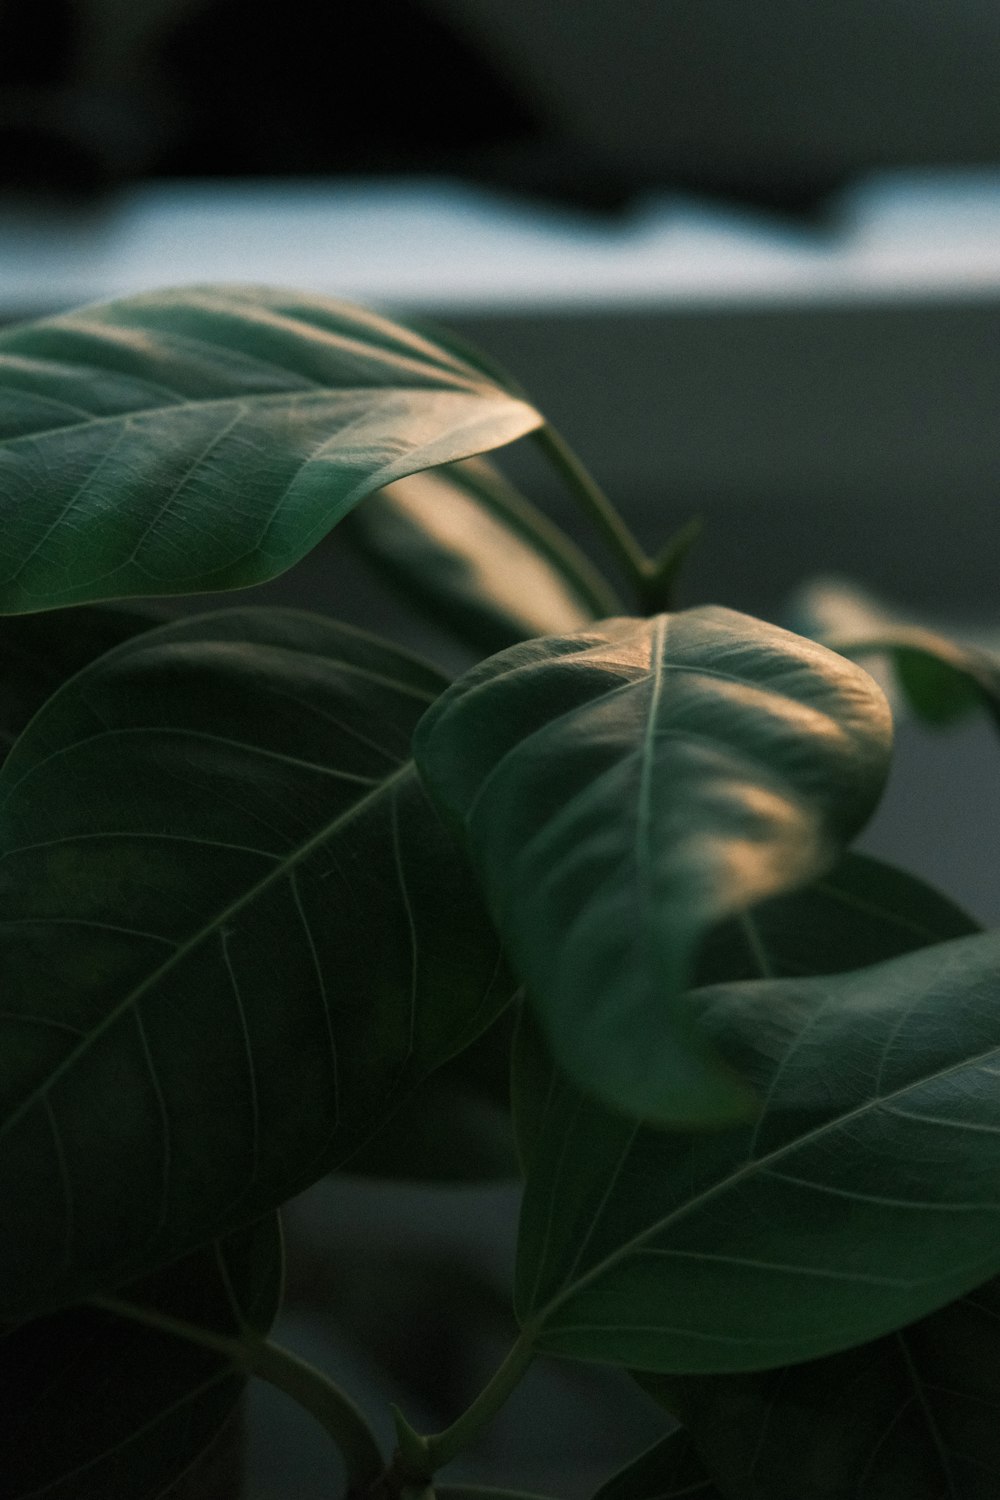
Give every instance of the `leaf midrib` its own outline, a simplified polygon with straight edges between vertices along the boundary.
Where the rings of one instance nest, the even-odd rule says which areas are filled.
[[[792,1152],[880,1106],[930,1082],[941,1079],[997,1055],[1000,1050],[999,1041],[983,1051],[963,1058],[948,1067],[909,1080],[899,1088],[870,1099],[761,1156],[745,1162],[735,1171],[655,1222],[595,1265],[571,1286],[563,1287],[525,1327],[525,1336],[530,1338],[544,1332],[546,1324],[562,1305],[613,1268],[647,1240],[685,1218],[711,1200],[732,1188],[742,1180]],[[834,1007],[835,1000],[824,1001],[817,1016]]]
[[[299,845],[241,895],[215,915],[120,1000],[48,1076],[40,1086],[32,1090],[0,1125],[0,1141],[39,1099],[46,1097],[61,1077],[74,1066],[105,1033],[149,992],[179,963],[273,884],[285,876],[340,829],[365,812],[370,805],[413,772],[413,760],[407,760],[363,797]]]
[[[622,673],[622,679],[600,692],[553,715],[516,741],[490,768],[477,787],[463,815],[465,826],[469,828],[495,779],[499,779],[501,768],[535,742],[593,708],[632,691],[649,690],[655,674],[651,666],[639,668],[631,678]],[[739,765],[750,768],[757,783],[771,787],[788,802],[807,808],[811,805],[797,790],[792,779],[773,770],[765,759],[732,740],[700,730],[659,727],[656,738],[684,743],[700,743],[729,756]],[[707,676],[742,686],[758,686],[752,681],[691,663],[664,663],[661,670],[687,676]],[[547,668],[551,663],[532,660],[509,671],[509,677]],[[798,705],[798,700],[783,691],[768,687],[760,689],[772,696]],[[487,679],[474,685],[469,694],[488,693],[495,679]],[[641,747],[629,744],[619,761],[638,757]],[[565,810],[580,798],[578,792],[563,805]],[[831,714],[818,710],[829,721],[836,723]],[[542,751],[541,760],[549,759],[547,751]],[[602,669],[606,663],[597,662]]]
[[[507,395],[502,391],[474,385],[408,385],[402,382],[390,385],[366,386],[309,386],[299,390],[265,393],[250,393],[182,400],[147,406],[52,427],[44,427],[9,438],[0,439],[0,452],[57,434],[68,433],[82,428],[127,423],[130,419],[156,416],[171,412],[208,409],[230,405],[257,407],[261,405],[310,401],[318,403],[327,400],[376,394],[407,394],[422,393],[432,396],[450,395],[471,396],[481,400],[500,400],[527,408],[529,403]]]

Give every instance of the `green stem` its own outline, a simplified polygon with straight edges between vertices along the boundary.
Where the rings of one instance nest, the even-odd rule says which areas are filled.
[[[350,1489],[369,1485],[383,1471],[383,1459],[379,1446],[362,1413],[348,1396],[322,1372],[277,1344],[251,1333],[238,1337],[229,1337],[152,1309],[111,1296],[90,1297],[88,1305],[206,1348],[230,1361],[239,1370],[262,1379],[288,1395],[318,1420],[340,1450]]]
[[[619,561],[636,589],[641,593],[653,566],[622,518],[577,456],[553,427],[547,424],[535,430],[532,436],[548,459],[563,478],[585,511],[601,532],[610,549]]]
[[[670,537],[661,551],[654,559],[639,591],[641,607],[647,615],[673,611],[676,607],[675,597],[678,578],[691,549],[701,534],[703,524],[700,516],[695,516]]]
[[[522,1379],[535,1356],[530,1342],[522,1335],[515,1343],[492,1378],[469,1408],[449,1427],[440,1433],[424,1438],[426,1459],[430,1473],[434,1473],[452,1460],[472,1442],[496,1414]]]

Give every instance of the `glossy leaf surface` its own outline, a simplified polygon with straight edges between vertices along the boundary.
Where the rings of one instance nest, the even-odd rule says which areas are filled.
[[[812,643],[727,609],[708,608],[647,620],[608,620],[589,630],[517,646],[467,672],[426,714],[414,741],[417,764],[440,807],[462,828],[511,960],[541,1017],[560,1063],[587,1089],[629,1114],[688,1124],[718,1122],[747,1112],[747,1094],[706,1048],[682,998],[704,935],[722,919],[808,881],[829,866],[871,812],[885,777],[891,732],[887,704],[868,674]]]
[[[108,606],[84,606],[70,611],[0,618],[0,761],[34,714],[68,677],[127,639],[162,622],[162,618],[151,612]]]
[[[174,594],[242,587],[273,577],[302,557],[366,495],[412,472],[501,446],[536,427],[541,419],[531,406],[446,349],[385,318],[326,298],[268,288],[203,286],[152,293],[95,306],[0,332],[0,613],[19,613],[122,596]]]
[[[993,1500],[1000,1478],[1000,1284],[995,1279],[946,1308],[876,1342],[816,1361],[755,1375],[690,1379],[674,1383],[674,1394],[689,1432],[729,1500],[942,1500]]]
[[[22,737],[0,773],[0,924],[5,978],[0,1033],[0,1186],[16,1209],[0,1223],[0,1315],[11,1318],[75,1299],[135,1276],[282,1201],[355,1151],[434,1068],[480,1034],[508,1000],[493,932],[459,851],[427,803],[408,758],[411,727],[442,686],[437,672],[394,648],[317,616],[257,608],[180,621],[126,644],[68,683]]]
[[[147,1500],[176,1480],[209,1444],[233,1410],[244,1381],[222,1357],[181,1339],[82,1305],[33,1322],[0,1339],[0,1366],[3,1494],[10,1500]],[[244,1327],[266,1334],[276,1314],[281,1292],[281,1244],[277,1218],[270,1216],[128,1287],[122,1294],[139,1305],[226,1336],[238,1336]]]
[[[367,500],[346,523],[346,535],[366,559],[387,575],[408,599],[434,620],[483,652],[495,652],[524,638],[577,629],[596,618],[616,613],[621,604],[574,544],[538,511],[486,460],[472,460],[443,469],[430,470],[400,481]]]
[[[725,1500],[707,1473],[688,1434],[684,1431],[677,1431],[653,1446],[600,1487],[593,1496],[593,1500]]]
[[[711,987],[691,995],[723,1056],[750,1078],[764,1104],[753,1125],[693,1136],[630,1125],[587,1101],[539,1057],[539,1039],[528,1031],[516,1054],[529,1107],[519,1108],[521,1148],[529,1167],[521,1230],[516,1297],[519,1318],[540,1350],[668,1373],[721,1373],[789,1364],[862,1343],[923,1316],[980,1284],[1000,1270],[1000,1203],[996,1188],[1000,1157],[1000,1011],[995,1002],[1000,936],[991,933],[956,939],[859,971],[812,979],[784,979]]]

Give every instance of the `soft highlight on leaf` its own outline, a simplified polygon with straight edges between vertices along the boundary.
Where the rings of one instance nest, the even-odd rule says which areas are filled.
[[[371,565],[383,574],[424,614],[481,652],[494,652],[529,637],[576,629],[601,616],[616,614],[621,607],[613,592],[574,544],[506,480],[496,467],[481,459],[412,475],[369,498],[345,523],[345,535]]]
[[[585,1088],[624,1113],[680,1124],[723,1123],[748,1111],[749,1097],[704,1043],[684,998],[705,935],[725,918],[808,882],[832,864],[873,810],[886,775],[891,735],[888,707],[869,674],[813,643],[731,610],[707,608],[646,620],[608,620],[577,634],[527,642],[467,672],[427,713],[413,742],[418,767],[439,807],[462,831],[512,962],[542,1020],[560,1063]]]
[[[775,898],[713,930],[700,954],[695,979],[698,986],[744,979],[805,976],[840,973],[878,963],[924,946],[977,932],[980,925],[944,895],[920,879],[869,856],[848,851],[831,870],[805,888]]]
[[[472,365],[403,325],[324,297],[263,287],[203,286],[149,293],[94,306],[0,332],[0,613],[21,613],[126,596],[181,594],[249,586],[279,574],[303,556],[366,495],[420,469],[453,462],[513,441],[541,423],[535,409]]]
[[[510,998],[496,938],[459,850],[430,807],[408,758],[412,727],[443,684],[438,672],[391,646],[317,616],[258,607],[179,621],[126,643],[72,680],[31,723],[0,772],[0,932],[5,980],[0,1019],[0,1188],[14,1210],[0,1224],[0,1317],[18,1318],[114,1286],[274,1207],[358,1149],[430,1073],[484,1030]]]

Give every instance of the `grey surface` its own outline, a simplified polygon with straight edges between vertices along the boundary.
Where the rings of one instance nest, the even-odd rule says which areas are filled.
[[[705,516],[706,532],[691,562],[691,596],[768,614],[806,574],[841,572],[914,608],[990,613],[997,609],[997,559],[1000,541],[1000,300],[961,303],[684,311],[452,318],[451,324],[511,370],[584,458],[650,547],[695,511]],[[565,511],[559,487],[538,473],[534,489]]]
[[[509,1308],[519,1191],[515,1184],[462,1188],[421,1188],[333,1178],[320,1183],[288,1209],[290,1305],[275,1335],[334,1376],[364,1409],[387,1449],[393,1442],[388,1403],[397,1402],[418,1431],[437,1431],[454,1419],[486,1384],[517,1334]],[[443,1474],[442,1479],[541,1491],[563,1500],[584,1500],[603,1480],[667,1431],[670,1421],[621,1371],[565,1361],[539,1360],[480,1442]],[[340,1467],[324,1434],[286,1399],[257,1385],[251,1391],[248,1500],[332,1500]],[[445,1305],[416,1301],[388,1331],[374,1302],[379,1293],[394,1313],[408,1265],[424,1267]],[[342,1287],[325,1297],[316,1265],[331,1266]],[[329,1302],[346,1291],[350,1301],[347,1333]],[[457,1315],[447,1298],[464,1273],[472,1273]],[[372,1289],[371,1307],[364,1306],[364,1285]],[[367,1330],[365,1347],[357,1336]]]
[[[995,105],[1000,67],[1000,12],[990,0],[882,0],[757,0],[629,0],[574,0],[573,4],[540,4],[535,0],[429,0],[502,63],[538,112],[607,169],[626,175],[689,173],[706,183],[774,184],[824,181],[869,162],[983,160],[1000,155],[1000,120]]]

